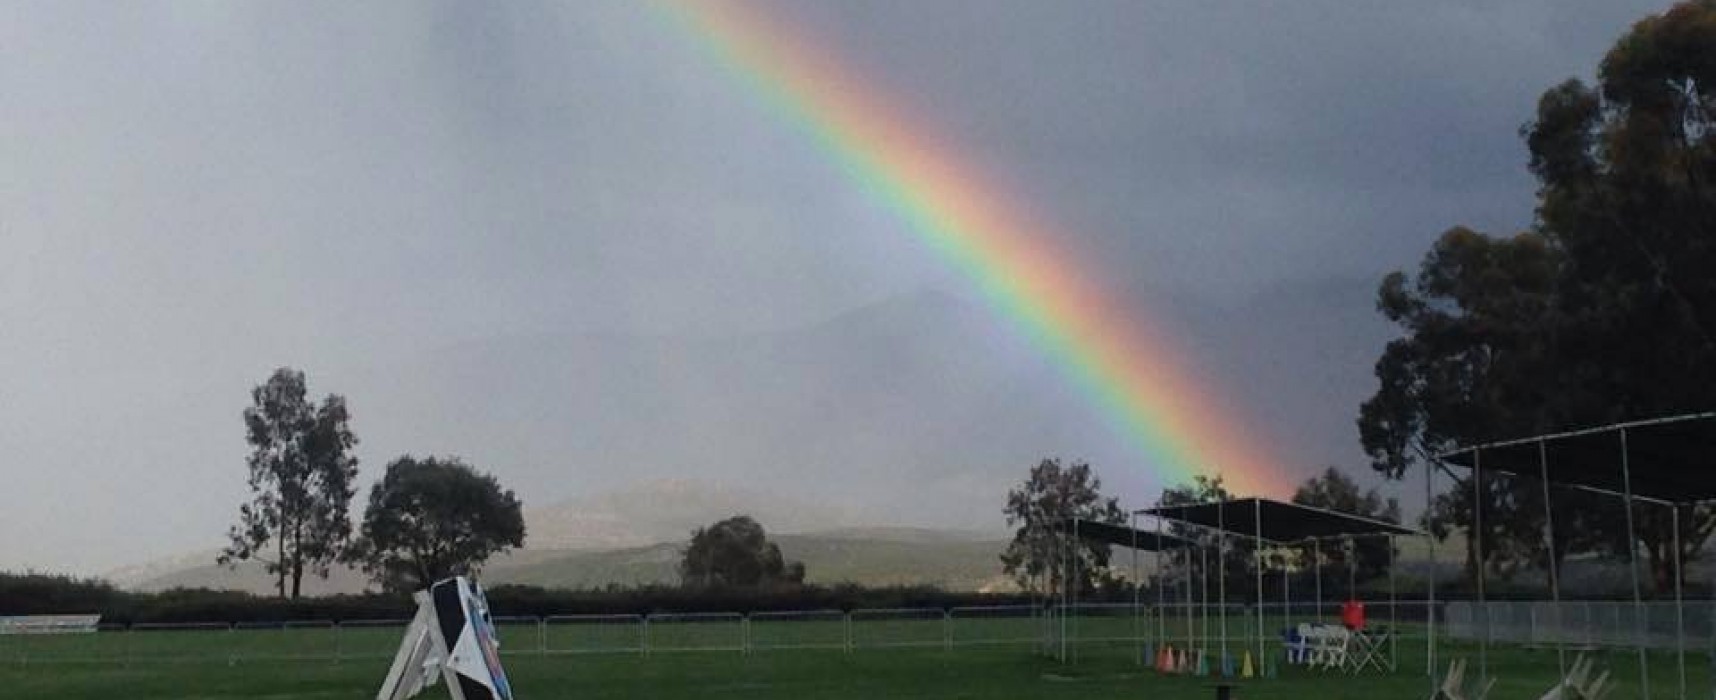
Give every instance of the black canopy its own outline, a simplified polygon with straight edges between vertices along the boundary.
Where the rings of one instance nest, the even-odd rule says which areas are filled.
[[[1615,494],[1625,494],[1628,485],[1623,478],[1623,434],[1627,472],[1631,476],[1630,492],[1637,497],[1676,503],[1716,500],[1716,413],[1705,413],[1635,422],[1462,448],[1439,456],[1444,462],[1469,469],[1478,465],[1485,474],[1498,472],[1540,479],[1546,473],[1549,483]]]
[[[1116,525],[1083,518],[1069,518],[1058,521],[1058,529],[1068,532],[1074,532],[1082,539],[1096,540],[1112,545],[1128,547],[1144,551],[1158,551],[1195,546],[1192,542],[1177,536],[1152,530],[1135,529],[1124,525]]]
[[[1244,498],[1219,502],[1164,506],[1137,511],[1149,515],[1246,536],[1254,536],[1276,543],[1296,542],[1316,538],[1369,535],[1418,535],[1419,531],[1383,521],[1313,507],[1261,498]]]

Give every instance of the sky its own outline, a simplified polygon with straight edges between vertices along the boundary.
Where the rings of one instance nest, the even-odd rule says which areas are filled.
[[[0,4],[0,512],[0,568],[92,573],[220,543],[246,494],[242,413],[250,389],[280,365],[306,370],[313,394],[340,393],[351,401],[364,489],[397,454],[457,454],[493,473],[531,504],[550,504],[662,478],[757,486],[890,523],[997,530],[1004,490],[1042,455],[1090,460],[1127,505],[1145,505],[1162,479],[972,285],[664,13],[634,2],[181,2],[138,4],[25,0]],[[1191,376],[1296,479],[1327,465],[1367,471],[1352,422],[1389,329],[1372,312],[1372,292],[1383,273],[1412,266],[1438,233],[1455,224],[1504,233],[1531,225],[1534,186],[1518,134],[1544,88],[1591,73],[1617,35],[1666,2],[1456,1],[1439,3],[803,0],[756,7],[867,83],[1047,227],[1080,276],[1186,352]]]

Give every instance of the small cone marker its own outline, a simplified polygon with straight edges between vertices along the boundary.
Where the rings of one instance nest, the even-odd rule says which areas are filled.
[[[1242,678],[1251,679],[1254,675],[1253,661],[1248,649],[1244,653],[1242,658],[1241,673]]]
[[[1223,652],[1220,662],[1220,673],[1223,678],[1233,678],[1235,674],[1235,659],[1229,654]]]
[[[1210,673],[1210,669],[1207,656],[1204,650],[1200,649],[1196,656],[1196,668],[1195,672],[1198,677],[1207,677]]]
[[[1188,652],[1185,650],[1181,650],[1175,664],[1175,673],[1186,673],[1189,669],[1189,665]]]

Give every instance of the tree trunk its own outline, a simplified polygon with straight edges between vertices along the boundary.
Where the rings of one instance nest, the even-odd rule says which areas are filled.
[[[277,581],[277,591],[280,598],[286,598],[286,579],[285,542],[284,532],[282,531],[276,539],[277,543],[276,573]]]

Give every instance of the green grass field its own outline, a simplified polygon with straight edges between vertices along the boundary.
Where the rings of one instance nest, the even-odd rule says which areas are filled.
[[[904,615],[846,622],[832,615],[773,620],[759,616],[747,626],[728,616],[652,622],[647,632],[627,618],[591,619],[555,624],[500,624],[506,661],[518,698],[1000,698],[1211,697],[1214,678],[1164,676],[1138,666],[1132,642],[1085,642],[1069,646],[1076,662],[1064,664],[1037,654],[1038,621],[1008,617],[963,620],[956,624]],[[102,699],[161,698],[372,698],[401,632],[393,625],[304,626],[254,629],[150,629],[69,636],[0,638],[0,698]],[[1287,667],[1277,679],[1241,681],[1240,698],[1423,698],[1429,692],[1422,635],[1399,640],[1397,672],[1355,676]],[[1500,680],[1490,698],[1537,698],[1553,684],[1557,662],[1554,650],[1503,647],[1490,650],[1490,672]],[[1618,679],[1615,700],[1640,697],[1635,653],[1609,650],[1595,655]],[[1663,652],[1651,658],[1652,699],[1679,697],[1675,657]],[[1081,618],[1081,638],[1127,636],[1134,627],[1130,618]],[[1687,657],[1688,696],[1710,695],[1707,657],[1701,652]],[[1440,657],[1465,656],[1475,665],[1475,647],[1443,643]],[[623,652],[583,653],[595,649],[632,649]],[[647,633],[650,653],[642,653]]]

